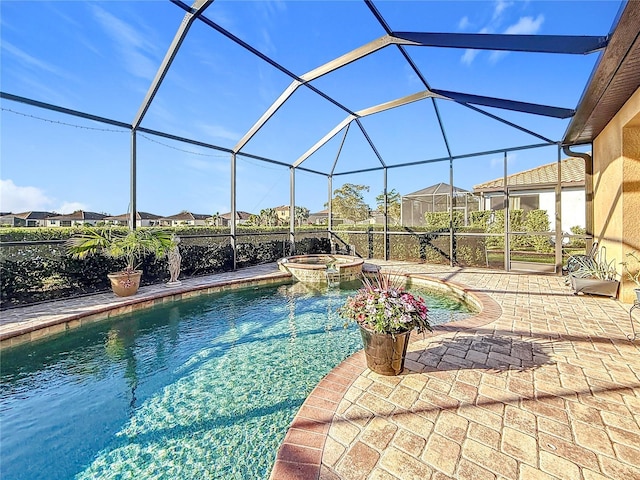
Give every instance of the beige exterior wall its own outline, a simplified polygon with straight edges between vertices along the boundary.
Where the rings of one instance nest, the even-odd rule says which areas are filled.
[[[625,255],[632,250],[640,252],[640,90],[639,88],[625,104],[593,143],[594,174],[593,178],[594,192],[594,236],[601,246],[606,247],[607,260],[615,259],[619,271],[623,272],[620,263],[629,257]],[[626,303],[632,303],[635,298],[634,285],[623,275],[619,299]]]

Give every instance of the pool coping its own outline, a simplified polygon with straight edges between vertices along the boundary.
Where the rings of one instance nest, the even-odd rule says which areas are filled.
[[[343,361],[320,381],[303,403],[291,424],[278,450],[269,480],[320,480],[323,453],[330,426],[341,401],[351,386],[367,369],[363,349]],[[411,332],[410,344],[429,338],[451,332],[469,330],[484,326],[498,319],[502,314],[502,308],[495,300],[485,293],[474,290],[466,285],[448,281],[443,281],[428,275],[418,274],[405,274],[410,280],[441,291],[446,290],[465,300],[475,304],[480,310],[477,314],[466,319],[432,327],[433,331],[424,335]],[[407,359],[405,365],[412,361]]]
[[[168,287],[163,284],[141,287],[136,295],[128,297],[118,297],[111,293],[102,293],[91,297],[98,297],[104,301],[91,305],[82,305],[74,310],[57,313],[55,306],[73,302],[82,303],[83,298],[63,299],[3,311],[3,317],[13,314],[17,318],[19,313],[29,311],[32,315],[25,315],[26,319],[4,320],[0,326],[0,350],[41,339],[115,316],[125,314],[159,305],[202,295],[217,293],[224,291],[290,281],[292,275],[277,270],[251,275],[247,268],[248,276],[230,279],[216,279],[199,278],[192,281],[183,281],[181,285]],[[55,311],[50,314],[49,309]]]

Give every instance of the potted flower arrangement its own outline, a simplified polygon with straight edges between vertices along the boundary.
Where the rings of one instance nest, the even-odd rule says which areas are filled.
[[[346,319],[356,322],[360,328],[368,368],[377,373],[384,375],[397,375],[402,372],[410,334],[414,329],[421,333],[431,329],[427,307],[424,300],[409,293],[389,275],[379,274],[372,279],[363,276],[363,287],[352,296],[348,297],[345,303],[339,310],[339,314]]]
[[[142,271],[137,269],[145,255],[152,254],[158,258],[162,257],[176,245],[171,233],[164,230],[152,229],[141,229],[126,231],[109,228],[89,230],[85,233],[75,235],[68,240],[66,245],[68,253],[77,258],[82,259],[89,255],[103,254],[113,258],[123,258],[127,264],[122,271],[107,274],[114,293],[119,296],[129,296],[135,294],[139,287]]]
[[[628,277],[636,286],[635,291],[638,303],[640,303],[640,254],[635,251],[631,251],[625,255],[631,259],[621,263]],[[630,265],[632,259],[634,265]]]
[[[582,293],[608,296],[616,298],[619,286],[618,273],[615,266],[615,259],[607,263],[604,247],[601,247],[600,251],[595,257],[582,255],[574,257],[575,263],[574,267],[569,276],[575,294]]]

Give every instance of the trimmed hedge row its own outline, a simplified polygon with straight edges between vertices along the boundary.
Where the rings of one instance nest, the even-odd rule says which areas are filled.
[[[84,229],[23,228],[18,232],[5,232],[4,241],[16,241],[21,237],[25,243],[17,246],[3,246],[0,250],[0,308],[4,308],[60,298],[67,298],[79,295],[106,291],[110,289],[107,273],[124,269],[124,261],[102,256],[89,257],[83,260],[72,259],[66,252],[62,240]],[[182,227],[175,229],[184,235],[179,247],[182,258],[180,279],[229,271],[233,270],[233,252],[229,237],[191,236],[204,231],[195,227],[187,228]],[[238,236],[237,251],[237,266],[242,267],[272,262],[289,254],[290,247],[288,233],[284,234],[279,232],[250,237]],[[297,231],[295,249],[299,254],[329,253],[331,248],[326,232]],[[166,260],[147,256],[140,267],[144,272],[141,283],[145,285],[161,283],[170,280]],[[34,244],[25,242],[46,241],[50,243]],[[215,229],[215,234],[219,235],[222,229]],[[241,233],[249,233],[246,228]],[[264,228],[255,231],[265,232]]]

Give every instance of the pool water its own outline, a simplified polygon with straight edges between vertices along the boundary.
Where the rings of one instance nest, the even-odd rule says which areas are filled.
[[[199,297],[122,316],[43,341],[25,345],[2,352],[0,392],[0,476],[3,480],[26,479],[267,479],[278,448],[295,413],[321,378],[348,356],[362,348],[360,336],[354,324],[344,329],[344,320],[335,313],[352,289],[311,289],[297,283]],[[442,323],[467,317],[470,312],[458,303],[419,292],[427,301],[433,323]]]

